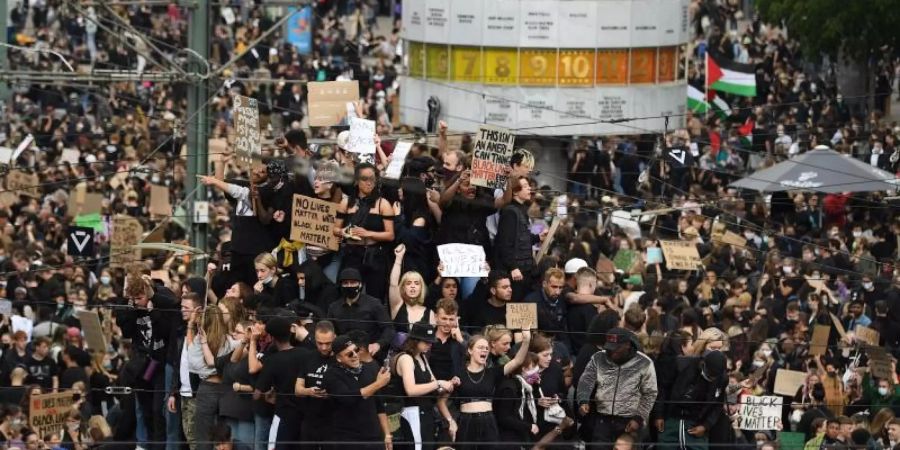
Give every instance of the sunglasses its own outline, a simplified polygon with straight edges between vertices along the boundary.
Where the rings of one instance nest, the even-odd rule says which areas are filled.
[[[348,350],[342,354],[344,358],[345,357],[354,357],[358,354],[358,350],[356,349],[350,349],[352,350]]]
[[[374,176],[362,176],[362,175],[358,177],[359,181],[366,182],[371,182],[375,181],[376,177]]]

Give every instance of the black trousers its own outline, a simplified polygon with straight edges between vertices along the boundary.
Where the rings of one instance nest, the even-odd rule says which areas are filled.
[[[137,398],[148,434],[149,441],[147,444],[147,449],[165,449],[167,440],[166,431],[166,425],[163,408],[165,401],[166,392],[164,364],[160,364],[155,371],[151,380],[148,384],[148,388],[137,391]]]
[[[331,419],[326,413],[321,420],[315,420],[319,417],[310,416],[308,412],[302,423],[300,440],[304,442],[304,449],[311,449],[323,450],[334,447],[323,443],[328,442],[333,440],[333,435]],[[309,442],[312,444],[305,444]]]
[[[605,415],[596,415],[593,426],[592,438],[586,448],[601,450],[613,450],[616,439],[625,433],[625,430],[631,419]]]
[[[499,430],[493,412],[487,412],[483,413],[461,413],[458,423],[458,429],[456,437],[456,442],[461,443],[453,447],[458,450],[486,450],[496,446],[499,441]]]
[[[303,448],[300,444],[303,416],[298,412],[291,412],[277,415],[279,418],[279,424],[276,436],[275,450],[293,450]]]

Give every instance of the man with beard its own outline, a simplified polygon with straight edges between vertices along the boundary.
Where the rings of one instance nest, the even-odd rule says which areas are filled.
[[[566,301],[560,297],[565,283],[565,272],[555,267],[547,270],[543,277],[542,289],[534,292],[525,297],[524,302],[535,303],[537,307],[538,329],[543,330],[551,330],[557,333],[555,339],[562,342],[569,349],[567,329],[567,314]]]
[[[302,366],[296,380],[295,389],[296,395],[302,398],[305,417],[301,430],[301,440],[305,442],[313,442],[312,448],[324,448],[320,443],[328,440],[331,436],[331,424],[328,412],[332,406],[331,401],[324,386],[324,378],[332,357],[332,344],[336,337],[333,324],[328,321],[321,321],[316,326],[314,336],[316,350],[307,352],[303,359],[299,362]]]
[[[622,328],[613,328],[607,333],[603,349],[593,355],[580,378],[576,395],[581,415],[586,415],[593,409],[597,414],[594,424],[590,448],[611,449],[613,443],[622,434],[639,432],[645,425],[658,393],[655,368],[651,359],[639,350],[635,335]]]

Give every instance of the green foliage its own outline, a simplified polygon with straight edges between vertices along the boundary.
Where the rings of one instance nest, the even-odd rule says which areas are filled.
[[[845,55],[858,61],[864,61],[872,51],[876,51],[884,45],[890,45],[897,49],[900,44],[900,33],[897,28],[900,23],[900,1],[896,0],[756,0],[755,4],[763,20],[769,23],[785,23],[790,37],[797,40],[810,58],[823,53],[836,57],[841,51]]]

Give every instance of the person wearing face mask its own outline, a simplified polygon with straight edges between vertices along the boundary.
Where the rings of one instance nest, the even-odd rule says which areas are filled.
[[[592,435],[592,448],[607,449],[611,448],[610,443],[623,433],[637,433],[643,428],[653,407],[658,392],[655,368],[651,359],[639,350],[635,335],[622,328],[614,328],[607,332],[603,350],[594,353],[580,377],[576,396],[580,414],[587,415],[593,408],[597,413]]]
[[[875,380],[870,372],[866,372],[861,382],[863,393],[862,404],[869,405],[868,409],[870,416],[874,417],[878,412],[885,408],[891,408],[895,410],[900,406],[900,384],[896,384],[894,380],[880,379]]]
[[[660,434],[659,441],[663,446],[677,444],[682,449],[706,449],[708,445],[708,431],[723,417],[727,382],[726,371],[727,359],[721,351],[710,351],[701,356],[684,356],[677,359],[678,375],[673,385],[666,403],[664,415],[666,419],[662,427],[657,429]]]
[[[810,390],[809,406],[805,411],[800,414],[795,426],[796,432],[804,433],[805,442],[813,438],[817,430],[812,424],[817,418],[831,419],[836,416],[827,408],[826,401],[826,395],[824,387],[821,383],[815,383]]]
[[[884,289],[874,282],[873,276],[864,275],[861,280],[858,288],[853,291],[853,293],[865,307],[870,309],[874,307],[876,301],[885,298],[885,294]]]
[[[371,337],[373,342],[369,346],[369,352],[377,359],[387,351],[395,333],[387,308],[378,300],[363,292],[362,276],[358,270],[353,268],[348,268],[341,271],[339,278],[341,299],[330,304],[326,315],[333,320],[337,333],[341,335],[357,329],[365,332]]]
[[[496,417],[501,442],[509,442],[509,445],[501,445],[497,448],[512,450],[521,448],[521,443],[534,442],[537,438],[539,431],[536,401],[540,384],[540,369],[537,355],[533,353],[528,353],[524,363],[507,378],[502,381],[497,389],[493,403],[494,412]]]

